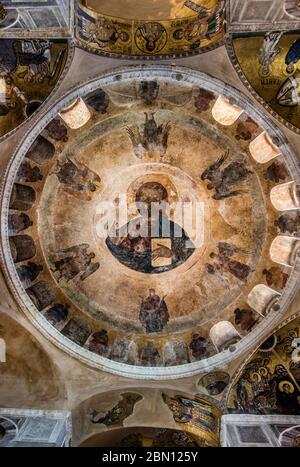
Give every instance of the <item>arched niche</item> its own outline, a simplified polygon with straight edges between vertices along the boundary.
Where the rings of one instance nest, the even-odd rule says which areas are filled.
[[[44,309],[50,305],[54,302],[55,296],[53,292],[51,287],[45,282],[40,281],[42,282],[38,282],[27,289],[27,294],[28,294],[38,310],[40,311]]]
[[[26,211],[32,208],[35,202],[36,198],[35,190],[32,187],[25,185],[15,183],[12,192],[10,200],[10,209],[21,211],[23,210]]]
[[[36,253],[36,248],[34,242],[30,236],[26,235],[18,235],[16,236],[10,237],[10,243],[13,260],[16,264],[17,263],[30,259],[34,257]]]
[[[43,136],[39,135],[34,142],[26,155],[27,158],[34,161],[36,163],[41,165],[46,163],[50,160],[51,160],[55,153],[55,148],[53,144],[45,138]]]

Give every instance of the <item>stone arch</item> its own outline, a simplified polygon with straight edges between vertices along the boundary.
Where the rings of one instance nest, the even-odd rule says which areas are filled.
[[[73,408],[73,438],[75,446],[79,446],[93,436],[105,433],[114,433],[121,428],[141,428],[182,430],[195,435],[202,446],[211,445],[217,446],[219,442],[221,413],[217,402],[211,397],[192,394],[174,389],[154,387],[150,388],[129,385],[109,392],[98,392],[86,399]],[[201,410],[212,423],[201,426]],[[194,403],[193,410],[193,415],[184,414],[189,403]],[[183,415],[182,421],[178,413]],[[178,407],[178,412],[174,407]],[[199,413],[197,418],[198,409]]]

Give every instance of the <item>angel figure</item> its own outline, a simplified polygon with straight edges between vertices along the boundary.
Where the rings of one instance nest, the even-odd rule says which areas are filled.
[[[91,261],[96,257],[95,253],[88,253],[89,244],[79,244],[81,245],[74,246],[64,249],[60,250],[57,254],[57,260],[54,261],[54,268],[51,270],[55,273],[59,272],[58,278],[59,282],[63,277],[68,282],[79,276],[82,282],[99,269],[100,264]]]
[[[160,23],[156,22],[149,22],[145,23],[139,27],[139,31],[142,37],[146,43],[145,47],[148,52],[154,52],[156,48],[157,44],[157,43],[165,32],[165,29]]]
[[[210,258],[214,260],[213,264],[210,265],[213,271],[220,272],[228,272],[241,281],[246,282],[248,277],[251,272],[251,269],[248,265],[236,260],[232,259],[232,256],[237,253],[241,254],[245,254],[249,253],[235,246],[224,242],[220,242],[217,245],[218,254],[213,252],[210,254]]]
[[[95,192],[97,188],[101,181],[101,178],[94,172],[85,165],[77,161],[67,158],[66,162],[62,164],[58,161],[56,171],[53,173],[58,177],[59,182],[66,186],[73,192],[77,192],[81,193],[86,191]]]
[[[127,132],[131,140],[134,150],[134,152],[137,158],[142,159],[144,158],[146,152],[159,151],[161,160],[165,155],[167,150],[168,144],[169,133],[171,128],[170,123],[158,125],[157,124],[154,117],[154,113],[149,117],[148,113],[145,113],[146,119],[143,130],[142,134],[137,126],[131,127],[127,127]]]
[[[210,190],[215,189],[215,193],[212,198],[216,200],[220,200],[242,194],[243,190],[232,190],[231,186],[238,184],[246,180],[252,172],[248,170],[244,163],[236,161],[231,162],[222,170],[222,166],[228,158],[229,154],[229,149],[223,155],[203,172],[201,176],[201,180],[209,180],[210,183],[206,186]]]
[[[118,40],[125,42],[129,41],[129,36],[127,32],[123,31],[118,32],[116,28],[112,22],[103,17],[98,19],[94,23],[82,17],[81,18],[81,30],[84,35],[85,39],[89,42],[97,44],[99,48],[103,48],[115,45]]]

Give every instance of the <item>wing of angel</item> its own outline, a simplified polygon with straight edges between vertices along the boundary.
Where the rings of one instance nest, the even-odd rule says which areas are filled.
[[[100,263],[91,263],[87,268],[85,272],[82,275],[81,273],[80,279],[83,281],[88,277],[98,270],[99,266],[100,268]]]
[[[135,127],[127,127],[126,129],[127,133],[129,136],[132,143],[135,155],[140,159],[142,159],[144,155],[144,148],[140,132],[137,126],[133,126]]]
[[[213,163],[202,173],[201,178],[203,180],[207,178],[208,174],[213,173],[219,170],[222,165],[227,159],[229,154],[229,150],[227,150],[222,156]]]
[[[88,177],[92,180],[96,182],[101,182],[101,179],[99,175],[95,172],[89,168],[85,166],[87,173]]]
[[[64,249],[63,249],[59,252],[66,254],[70,253],[74,255],[74,256],[79,254],[80,253],[86,253],[89,247],[89,244],[87,244],[83,243],[83,244],[78,245]]]
[[[142,144],[142,140],[140,132],[137,126],[133,126],[135,127],[127,127],[126,130],[130,138],[133,145],[134,146],[138,146],[136,145]]]
[[[78,169],[79,168],[78,165],[80,166],[80,165],[76,160],[76,162],[68,157],[66,158],[68,162],[68,163],[72,165],[75,169]]]
[[[241,195],[242,194],[246,192],[242,190],[236,190],[232,191],[228,190],[219,190],[212,198],[216,200],[220,200],[235,196]]]
[[[216,161],[210,166],[211,169],[215,169],[215,170],[220,168],[222,164],[226,161],[229,155],[229,150],[226,150],[224,154]]]

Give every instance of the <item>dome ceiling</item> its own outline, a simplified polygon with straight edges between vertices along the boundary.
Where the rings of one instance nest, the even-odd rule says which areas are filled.
[[[124,0],[120,1],[110,0],[85,0],[81,3],[96,12],[111,16],[116,16],[131,19],[159,20],[162,19],[171,19],[176,17],[183,11],[185,11],[187,17],[191,12],[185,6],[185,0],[145,0],[137,5],[136,1],[132,0]],[[206,3],[213,3],[211,2],[203,2]]]
[[[88,363],[122,374],[160,377],[197,371],[200,367],[230,359],[240,350],[259,340],[270,325],[279,320],[297,286],[298,276],[294,273],[299,231],[298,201],[296,193],[297,171],[293,155],[276,128],[267,124],[245,99],[235,91],[204,75],[194,73],[188,78],[183,69],[154,68],[150,71],[121,71],[85,85],[67,96],[53,108],[27,136],[10,169],[4,204],[3,251],[10,244],[10,255],[4,255],[11,282],[28,315],[56,343]],[[150,202],[163,202],[162,217],[155,217],[148,211]],[[169,222],[169,230],[161,231],[164,220]],[[141,230],[146,226],[155,230]]]

